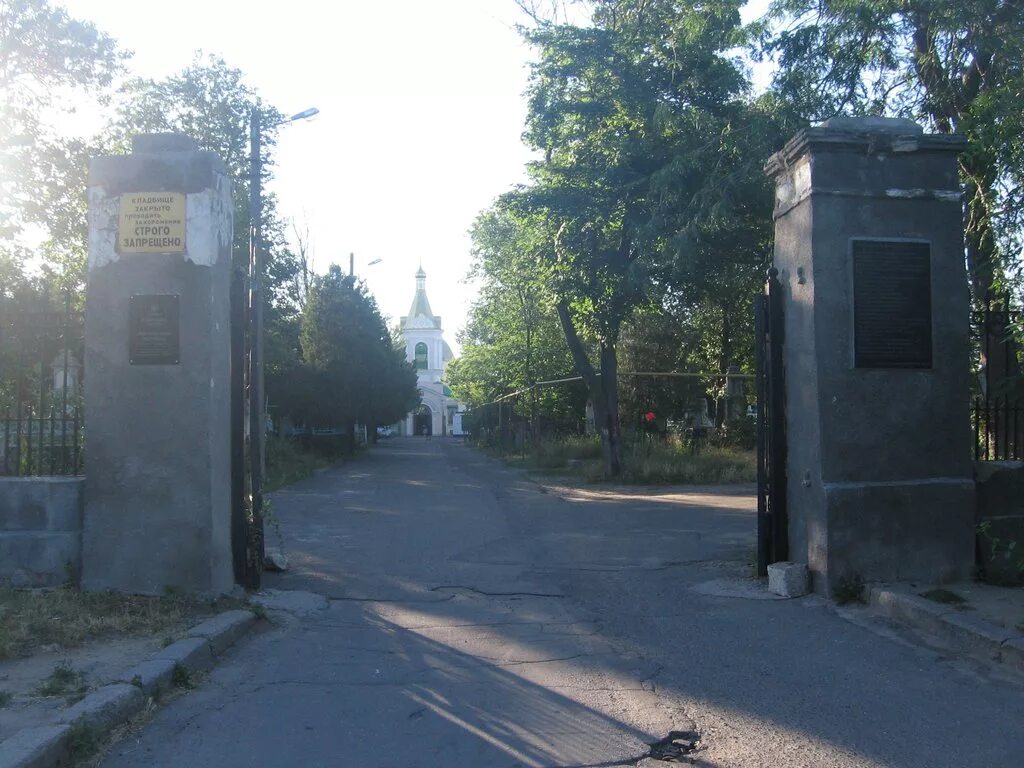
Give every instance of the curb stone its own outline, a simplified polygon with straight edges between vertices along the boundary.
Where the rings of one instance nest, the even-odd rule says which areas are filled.
[[[64,765],[67,760],[71,730],[71,726],[66,724],[24,728],[0,744],[0,768],[48,768]]]
[[[991,661],[1004,663],[1020,672],[1024,672],[1024,634],[970,615],[961,611],[916,595],[880,585],[870,587],[868,598],[869,606],[877,612],[898,623],[909,626],[936,637],[965,653]]]
[[[70,738],[74,726],[81,724],[94,729],[100,737],[132,718],[146,707],[151,697],[170,687],[174,668],[178,663],[190,671],[205,671],[213,666],[215,657],[219,656],[255,625],[257,618],[251,611],[232,610],[207,620],[189,630],[189,636],[162,649],[122,674],[122,680],[96,689],[62,713],[58,724],[24,728],[0,743],[0,768],[62,768],[69,765]]]

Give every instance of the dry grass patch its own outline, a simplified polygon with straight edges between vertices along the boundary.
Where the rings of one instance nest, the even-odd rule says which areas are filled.
[[[231,608],[244,607],[244,601],[226,598],[210,601],[174,594],[157,597],[130,595],[108,592],[84,592],[70,587],[43,590],[0,588],[0,659],[29,656],[46,646],[74,648],[92,640],[111,637],[150,635],[177,631],[191,622]]]

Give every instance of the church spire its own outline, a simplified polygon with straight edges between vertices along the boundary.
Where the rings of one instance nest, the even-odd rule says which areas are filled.
[[[433,315],[426,293],[425,286],[426,274],[421,263],[415,275],[416,290],[412,304],[408,314],[401,322],[403,327],[440,328],[440,318]],[[417,321],[417,318],[424,318],[424,320]]]

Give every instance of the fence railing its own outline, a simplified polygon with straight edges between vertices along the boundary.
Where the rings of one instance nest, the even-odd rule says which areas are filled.
[[[974,400],[972,407],[972,421],[974,436],[974,459],[979,460],[1024,460],[1024,416],[1021,402],[1008,397],[998,398],[985,398],[979,397]]]
[[[0,475],[16,476],[80,475],[83,468],[84,426],[82,419],[83,314],[73,308],[70,292],[55,301],[44,293],[37,297],[6,302],[0,306],[0,452]]]
[[[981,394],[973,399],[971,410],[974,459],[990,461],[1024,459],[1024,420],[1021,413],[1024,403],[1020,393],[1021,382],[1018,355],[1022,313],[1009,296],[999,296],[989,293],[979,310],[972,313],[972,336],[975,346],[974,352],[979,365],[979,387]]]

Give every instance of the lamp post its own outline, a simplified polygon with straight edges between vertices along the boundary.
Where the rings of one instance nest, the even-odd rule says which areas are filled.
[[[266,427],[264,392],[263,329],[263,279],[264,267],[261,248],[261,229],[262,207],[261,185],[262,167],[261,155],[262,135],[262,122],[259,103],[250,112],[250,134],[249,265],[250,285],[248,311],[248,389],[250,509],[259,544],[255,566],[247,579],[247,588],[258,588],[260,571],[264,554],[263,533],[263,478],[265,463],[264,435]],[[310,108],[269,125],[274,127],[313,117],[320,112],[317,108]]]

